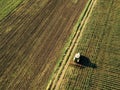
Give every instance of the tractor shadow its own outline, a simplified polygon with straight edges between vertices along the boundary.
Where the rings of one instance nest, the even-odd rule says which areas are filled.
[[[96,68],[97,68],[97,66],[94,62],[93,64],[88,57],[81,55],[80,58],[80,63],[79,64],[83,65],[83,68],[87,67]]]

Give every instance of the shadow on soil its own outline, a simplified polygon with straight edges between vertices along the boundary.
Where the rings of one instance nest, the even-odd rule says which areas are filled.
[[[88,57],[81,55],[80,58],[80,63],[79,64],[83,65],[83,68],[87,67],[96,68],[97,68],[97,66],[94,62],[93,64]]]

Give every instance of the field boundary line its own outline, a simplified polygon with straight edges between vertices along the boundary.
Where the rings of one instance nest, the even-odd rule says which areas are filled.
[[[78,27],[72,41],[71,42],[67,52],[64,58],[63,57],[63,62],[61,63],[61,67],[60,65],[58,72],[57,70],[57,73],[55,73],[54,77],[50,82],[48,85],[46,90],[58,90],[59,87],[64,75],[66,71],[70,61],[72,57],[77,45],[79,41],[79,39],[81,36],[85,25],[88,20],[89,17],[95,4],[96,0],[89,0],[88,3],[88,5],[86,9],[83,14],[82,19],[79,25],[78,26]]]

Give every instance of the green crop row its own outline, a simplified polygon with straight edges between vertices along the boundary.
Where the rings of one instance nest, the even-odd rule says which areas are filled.
[[[1,20],[6,17],[9,13],[15,9],[23,0],[0,0],[0,20]]]
[[[120,40],[119,41],[120,35],[120,11],[120,1],[118,0],[97,0],[96,4],[86,25],[85,26],[84,30],[81,37],[77,48],[76,47],[76,52],[81,52],[84,56],[89,58],[91,62],[96,64],[98,68],[94,69],[91,67],[82,68],[73,66],[69,66],[65,74],[62,82],[59,89],[62,90],[106,90],[119,90],[120,86],[119,84],[120,72],[120,48],[119,46]]]

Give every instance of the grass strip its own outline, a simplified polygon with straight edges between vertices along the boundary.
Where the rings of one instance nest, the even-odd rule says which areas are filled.
[[[47,86],[46,90],[49,90],[50,89],[53,82],[52,81],[54,78],[56,74],[59,69],[59,67],[60,67],[67,52],[72,42],[72,41],[74,38],[76,34],[76,32],[77,32],[80,25],[89,7],[92,1],[93,0],[89,0],[86,5],[79,18],[77,22],[73,28],[72,33],[68,39],[67,42],[61,52],[62,52],[62,53],[59,59],[58,60],[58,61],[54,69],[53,73],[52,73],[48,82],[48,86]],[[66,62],[67,62],[67,61],[66,60]]]

